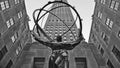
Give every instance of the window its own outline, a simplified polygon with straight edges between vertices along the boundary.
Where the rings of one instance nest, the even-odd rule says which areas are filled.
[[[20,13],[18,13],[18,18],[21,18]]]
[[[70,37],[70,39],[73,39],[73,37]]]
[[[20,45],[19,44],[18,50],[21,51],[22,50],[22,46]]]
[[[58,31],[61,33],[62,33],[62,30]]]
[[[101,45],[99,43],[98,49],[102,48],[101,47]]]
[[[0,50],[0,62],[2,60],[3,56],[2,52]]]
[[[17,47],[19,48],[16,49],[16,54],[18,55],[22,49],[21,45]]]
[[[93,33],[92,37],[94,44],[97,40],[94,34]]]
[[[60,33],[59,35],[61,36],[63,34]]]
[[[75,33],[76,33],[75,29],[73,29],[72,32]]]
[[[111,61],[109,60],[108,59],[107,64],[108,68],[114,68],[114,67]]]
[[[76,41],[74,38],[73,41]],[[77,37],[76,38],[77,40]]]
[[[14,23],[13,18],[10,18],[7,22],[6,20],[7,27],[10,28]]]
[[[119,2],[112,0],[111,1],[110,8],[116,10],[118,10],[119,4]]]
[[[120,30],[118,33],[118,37],[120,38]]]
[[[8,51],[5,45],[1,50],[2,54],[4,54],[5,55]]]
[[[70,40],[71,42],[75,40],[74,39],[73,37],[70,37]]]
[[[104,52],[103,48],[101,48],[100,50],[102,57],[104,53]]]
[[[1,34],[0,32],[0,36],[1,38]]]
[[[11,68],[11,67],[13,64],[12,60],[10,60],[5,68]]]
[[[15,33],[15,38],[17,39],[19,36],[18,32]]]
[[[52,33],[51,29],[49,32]]]
[[[18,56],[19,52],[18,49],[16,49],[16,53]]]
[[[11,18],[10,21],[11,25],[15,24],[14,23],[13,18]]]
[[[13,44],[15,41],[15,37],[13,36],[11,37]]]
[[[65,35],[63,38],[64,42],[67,42],[67,39]]]
[[[100,12],[98,12],[98,17],[100,17]]]
[[[113,21],[110,21],[109,26],[111,29],[113,25]]]
[[[52,34],[49,34],[50,37]]]
[[[76,64],[76,68],[87,68],[87,62],[86,58],[82,57],[76,57],[75,60]]]
[[[19,20],[22,16],[22,12],[21,10],[18,14],[18,15]]]
[[[108,18],[107,17],[106,22],[105,24],[110,28],[112,28],[113,24],[113,21]]]
[[[64,39],[67,39],[65,36]]]
[[[4,2],[0,2],[1,9],[3,10],[7,9],[5,7],[5,3]]]
[[[103,4],[105,4],[106,0],[101,0],[100,2]]]
[[[96,22],[94,25],[94,27],[97,33],[98,31],[99,33],[99,26]]]
[[[17,40],[18,36],[18,34],[16,32],[11,38],[13,43]]]
[[[72,36],[72,33],[68,34],[71,36]]]
[[[120,62],[120,51],[114,46],[112,50],[113,53],[119,62]]]
[[[65,43],[68,41],[66,40],[62,41]]]
[[[22,18],[22,11],[20,11],[20,15]]]
[[[62,31],[65,32],[67,31]]]
[[[3,2],[0,2],[1,9],[4,10],[10,7],[9,4],[9,2],[7,0]]]
[[[107,35],[105,35],[103,39],[106,44],[108,44],[109,39]]]
[[[33,63],[33,68],[44,68],[45,58],[43,57],[35,57]]]
[[[78,34],[74,33],[75,36],[78,36],[76,35]]]
[[[17,4],[17,0],[13,0],[15,1],[15,4]]]
[[[100,19],[102,19],[102,15],[103,16],[101,12],[100,17]]]
[[[21,2],[18,0],[14,0],[15,2],[15,4],[17,4]]]
[[[118,10],[119,4],[119,2],[116,2],[115,4],[115,8],[113,9]]]
[[[1,61],[4,56],[8,51],[5,45],[1,50],[0,53],[0,59]]]
[[[74,42],[76,38],[77,40],[78,38],[79,37],[75,37]]]
[[[0,61],[8,51],[5,45],[1,50],[0,53]]]
[[[102,14],[99,10],[98,15],[98,16],[101,20],[102,18]]]
[[[110,8],[113,9],[115,4],[115,1],[113,0],[111,0]]]
[[[55,34],[56,37],[58,34]]]
[[[104,38],[105,37],[105,33],[103,31],[101,34],[101,38]]]
[[[6,22],[8,29],[11,25],[9,19],[7,22],[6,20]]]
[[[25,28],[26,28],[24,24],[23,23],[21,30],[22,34],[24,32]]]
[[[106,25],[109,25],[110,19],[108,17],[106,20]]]
[[[5,1],[6,8],[9,8],[9,2],[7,1]]]
[[[106,0],[103,0],[103,4],[105,4]]]
[[[108,44],[109,38],[103,31],[101,34],[101,38],[103,39],[106,44]]]

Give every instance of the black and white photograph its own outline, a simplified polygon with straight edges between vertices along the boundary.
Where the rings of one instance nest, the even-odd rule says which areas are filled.
[[[120,0],[0,0],[0,68],[120,68]]]

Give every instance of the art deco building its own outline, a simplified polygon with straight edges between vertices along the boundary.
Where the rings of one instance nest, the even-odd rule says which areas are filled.
[[[22,52],[26,44],[27,43],[31,42],[30,33],[28,23],[28,16],[26,12],[26,9],[24,0],[0,0],[0,68],[19,68],[15,66],[18,65],[19,60],[20,60],[19,58],[22,54]]]
[[[56,9],[55,9],[51,11],[53,13],[51,14],[52,13],[49,14],[45,24],[44,28],[47,34],[48,35],[52,38],[55,39],[57,39],[55,38],[59,35],[61,35],[66,32],[69,28],[70,27],[72,26],[75,21],[72,14],[71,9],[68,7],[61,7]],[[77,37],[78,33],[77,35],[78,31],[76,24],[75,24],[71,30],[72,31],[70,31],[63,35],[62,40],[62,42],[68,42],[75,41]],[[55,4],[50,8],[52,9],[59,6],[65,6],[65,4],[57,3],[59,4]],[[63,1],[68,3],[67,0],[61,0]]]
[[[96,3],[94,12],[93,17],[92,26],[90,34],[89,42],[95,43],[94,44],[95,46],[104,59],[106,64],[106,68],[119,68],[120,66],[120,0],[95,0],[95,4]]]

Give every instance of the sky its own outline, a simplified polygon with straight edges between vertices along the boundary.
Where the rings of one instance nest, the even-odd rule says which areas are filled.
[[[81,18],[83,19],[82,24],[83,28],[82,32],[84,37],[86,41],[88,41],[91,27],[92,20],[92,16],[94,12],[94,8],[95,4],[94,0],[67,0],[69,4],[70,4],[75,7],[75,8],[78,12]],[[26,5],[27,13],[30,18],[31,21],[29,21],[29,25],[31,30],[33,29],[34,23],[32,16],[32,14],[34,10],[42,7],[50,1],[55,1],[53,0],[25,0]]]

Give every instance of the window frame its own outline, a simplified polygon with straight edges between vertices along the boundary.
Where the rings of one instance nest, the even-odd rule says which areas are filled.
[[[9,61],[5,68],[11,68],[12,64],[13,66],[13,61],[11,60],[9,60]]]
[[[118,32],[118,36],[120,39],[120,29]]]
[[[120,3],[116,1],[114,9],[117,10],[118,10]]]
[[[1,9],[4,10],[6,9],[5,3],[4,2],[0,2]]]
[[[5,2],[5,7],[8,8],[10,7],[9,1],[7,0]]]
[[[7,22],[6,20],[6,24],[9,29],[11,26],[9,19]]]
[[[113,23],[112,19],[109,23],[109,27],[112,28],[113,26],[114,21]]]
[[[14,44],[15,40],[15,38],[14,34],[11,38],[11,39]]]
[[[11,24],[11,26],[14,25],[14,21],[13,18],[9,18],[11,19],[9,20]]]
[[[106,20],[105,24],[111,29],[112,29],[114,23],[110,18],[106,18]]]
[[[110,21],[109,17],[108,19],[107,17],[106,20],[105,24],[108,26]]]
[[[103,32],[101,32],[101,38],[103,39],[105,37],[105,33]]]
[[[14,0],[15,4],[19,4],[20,2],[20,0]]]
[[[2,57],[3,58],[5,56],[8,51],[7,47],[5,46],[1,49]]]
[[[115,44],[112,49],[112,53],[113,53],[115,57],[118,61],[120,64],[120,51],[116,46]]]
[[[111,61],[108,59],[107,64],[108,67],[110,68],[114,68],[114,67]]]
[[[114,9],[115,5],[115,1],[113,0],[111,0],[110,7],[112,9]]]

